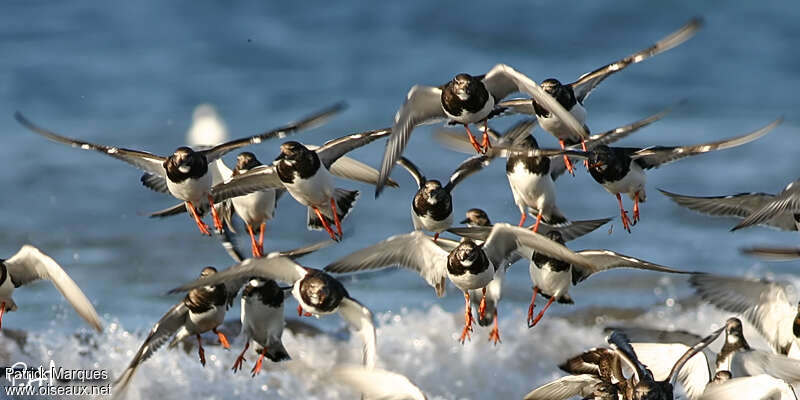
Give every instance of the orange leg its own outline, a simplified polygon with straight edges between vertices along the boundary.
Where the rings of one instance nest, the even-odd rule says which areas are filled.
[[[622,202],[621,195],[617,192],[616,197],[618,201],[620,209],[622,222],[623,226],[624,229],[631,233],[631,228],[630,230],[631,222],[627,213],[624,208]]]
[[[537,215],[536,221],[532,228],[530,229],[534,232],[538,232],[538,230],[540,223],[542,219],[542,212],[541,209]]]
[[[498,314],[497,309],[495,309],[494,314],[494,321],[493,328],[490,333],[489,337],[489,341],[492,341],[495,346],[498,342],[502,342],[500,338],[498,324]]]
[[[260,230],[258,244],[259,249],[261,254],[263,255],[263,246],[265,227],[265,223],[260,224]]]
[[[635,225],[639,220],[639,192],[636,192],[634,197],[633,216],[633,225]]]
[[[487,151],[487,150],[491,148],[491,144],[489,139],[488,128],[488,119],[484,121],[484,132],[481,145],[483,149],[483,150],[484,155]]]
[[[205,235],[210,235],[210,231],[208,230],[208,226],[202,221],[197,212],[193,204],[189,201],[185,202],[185,206],[196,223],[200,231]]]
[[[581,142],[582,150],[585,152],[589,151],[588,150],[584,139],[581,139]],[[586,168],[588,169],[588,159],[584,159],[583,163]]]
[[[566,154],[563,155],[566,168],[569,173],[574,176],[575,175],[574,170],[572,163]],[[563,140],[559,140],[559,144],[560,144],[562,150],[565,149],[565,145]]]
[[[198,334],[195,336],[197,337],[198,345],[198,353],[200,361],[204,368],[206,363],[204,351],[202,344],[201,336]]]
[[[211,331],[217,335],[221,345],[226,349],[230,349],[230,345],[225,334],[217,330],[217,328],[213,328]]]
[[[305,316],[308,317],[312,316],[312,314],[304,311],[301,305],[298,305],[297,310],[298,314],[298,318],[299,317]]]
[[[482,320],[485,316],[486,302],[486,290],[485,286],[482,290],[482,296],[481,300],[479,304],[479,311],[478,309],[479,316]]]
[[[468,124],[464,124],[464,126],[470,142],[473,146],[477,153],[483,153],[482,148],[473,135],[470,130],[468,126]]]
[[[530,304],[528,309],[527,320],[528,326],[531,327],[531,323],[533,319],[533,314],[535,306],[535,300],[537,295],[539,291],[539,287],[535,286],[533,288],[533,293]]]
[[[253,255],[253,257],[262,257],[263,255],[261,252],[255,237],[255,234],[250,224],[246,224],[248,233],[250,237],[251,241],[251,251]]]
[[[320,219],[323,226],[330,236],[334,241],[339,241],[334,232],[329,225],[326,220],[324,216],[317,207],[313,207],[313,209],[318,218]]]
[[[221,220],[214,205],[213,198],[211,195],[208,195],[209,206],[211,210],[213,221],[215,228],[220,233],[223,229],[223,225]]]
[[[252,377],[255,377],[260,371],[262,367],[262,365],[263,359],[267,352],[267,348],[265,347],[264,347],[261,352],[257,361],[255,365],[251,371],[252,375]]]
[[[522,227],[527,218],[527,212],[526,214],[523,210],[521,213],[521,217],[518,226],[521,227]]]
[[[335,200],[332,196],[330,200],[332,215],[333,213],[335,226],[336,227],[339,238],[341,239],[343,235],[342,232],[341,224],[338,215]]]
[[[1,330],[2,322],[2,317],[4,313],[5,309],[5,302],[1,302],[3,303],[0,303],[0,328]]]
[[[434,234],[433,241],[435,242],[437,241],[440,234],[441,233],[437,232]]]
[[[551,296],[545,306],[542,310],[532,322],[529,326],[529,328],[535,326],[541,319],[546,311],[554,301],[555,300],[555,296]]]
[[[473,331],[472,324],[473,326],[473,317],[471,311],[470,295],[468,291],[464,291],[465,303],[465,325],[461,335],[460,340],[462,344],[465,342],[465,339],[471,339],[470,333]]]
[[[245,354],[249,347],[249,339],[241,353],[237,357],[233,366],[232,369],[234,373],[239,371],[242,367],[243,362],[247,360],[244,357]]]

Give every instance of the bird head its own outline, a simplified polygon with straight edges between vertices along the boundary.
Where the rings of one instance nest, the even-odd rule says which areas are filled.
[[[466,212],[466,218],[459,223],[466,224],[472,226],[488,226],[492,224],[486,212],[481,209],[476,208],[472,208]]]
[[[256,167],[262,165],[262,164],[256,157],[253,153],[249,152],[241,152],[237,157],[236,168],[235,166],[234,173],[239,174],[246,172],[251,169]]]

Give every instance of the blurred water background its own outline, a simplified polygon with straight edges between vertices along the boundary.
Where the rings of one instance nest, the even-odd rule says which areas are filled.
[[[681,46],[609,78],[587,99],[588,123],[594,133],[635,121],[686,98],[687,103],[659,122],[620,142],[625,146],[676,145],[711,141],[748,132],[784,115],[785,123],[767,136],[743,147],[688,159],[648,173],[648,200],[642,207],[642,219],[630,235],[621,229],[615,200],[580,167],[576,177],[562,177],[557,183],[559,208],[571,219],[615,217],[611,235],[607,226],[570,244],[573,249],[606,248],[676,268],[797,281],[796,263],[766,264],[739,254],[738,249],[751,244],[796,244],[796,234],[757,227],[730,233],[735,220],[704,217],[678,207],[656,191],[656,187],[691,195],[719,195],[750,191],[777,192],[797,177],[798,98],[793,90],[799,86],[800,7],[791,1],[698,2],[418,1],[397,2],[92,2],[6,3],[0,16],[0,144],[2,199],[0,253],[9,258],[22,244],[32,243],[58,260],[94,302],[108,329],[94,336],[49,284],[41,283],[14,293],[21,310],[3,317],[3,328],[28,331],[27,345],[19,346],[4,337],[0,362],[54,360],[60,365],[108,369],[113,375],[122,371],[153,324],[180,297],[163,295],[167,289],[195,278],[204,265],[227,267],[232,262],[215,240],[201,236],[188,217],[153,220],[140,215],[172,205],[173,198],[142,188],[137,170],[107,157],[52,143],[20,127],[11,116],[16,109],[47,128],[89,141],[168,154],[183,143],[196,104],[214,103],[234,138],[274,128],[338,100],[345,100],[350,107],[325,126],[296,136],[305,143],[319,143],[349,133],[388,126],[412,84],[442,84],[460,72],[481,74],[502,61],[540,81],[551,76],[569,82],[588,71],[647,46],[698,15],[707,22],[697,36]],[[624,270],[594,276],[572,293],[576,306],[554,305],[540,325],[529,331],[523,321],[531,287],[526,264],[521,262],[510,269],[500,310],[501,346],[487,345],[488,330],[480,329],[467,346],[457,344],[463,299],[454,289],[446,299],[437,299],[423,280],[409,271],[392,271],[346,280],[349,292],[377,313],[380,366],[407,374],[435,399],[519,398],[535,385],[561,375],[554,366],[572,353],[601,344],[603,324],[619,321],[706,332],[728,315],[692,300],[685,278]],[[223,398],[248,394],[276,398],[353,398],[352,392],[328,383],[316,369],[359,359],[359,340],[326,335],[308,336],[286,331],[285,342],[294,361],[272,366],[255,379],[228,371],[236,353],[213,348],[205,370],[191,353],[164,350],[147,363],[134,382],[130,398]],[[341,181],[340,186],[362,190],[361,198],[345,224],[345,241],[302,259],[314,268],[389,236],[411,230],[409,208],[415,185],[406,172],[396,168],[393,177],[402,184],[374,200],[371,186]],[[484,208],[493,220],[516,223],[519,216],[504,176],[504,163],[498,161],[454,190],[456,218],[472,207]],[[296,248],[327,237],[305,229],[305,209],[286,195],[267,229],[267,250]],[[435,126],[418,128],[405,154],[429,176],[445,179],[465,156],[440,147],[430,136]],[[378,167],[383,151],[382,141],[351,153],[353,157]],[[344,323],[336,317],[305,321],[329,333],[342,331]],[[279,140],[248,148],[265,161],[275,158]],[[541,145],[558,145],[550,135],[536,135]],[[499,129],[514,123],[511,118],[494,122]],[[238,320],[238,306],[227,317]],[[245,236],[240,248],[250,250]]]

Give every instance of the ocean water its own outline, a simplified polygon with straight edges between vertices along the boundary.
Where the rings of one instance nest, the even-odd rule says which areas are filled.
[[[309,2],[299,4],[163,2],[5,4],[0,23],[0,147],[2,196],[0,254],[7,258],[25,243],[32,243],[59,261],[94,303],[106,325],[104,334],[93,334],[50,285],[42,282],[14,293],[21,310],[5,315],[0,333],[0,366],[22,362],[107,370],[112,378],[123,370],[154,323],[181,297],[164,295],[168,289],[195,278],[206,264],[224,268],[232,263],[215,239],[203,237],[185,216],[155,221],[141,215],[173,205],[173,198],[141,188],[138,171],[113,159],[49,142],[19,126],[11,116],[16,110],[56,132],[95,142],[167,154],[184,143],[193,108],[200,103],[214,103],[234,138],[273,128],[343,99],[350,107],[325,126],[296,136],[306,143],[318,143],[353,132],[388,126],[412,84],[442,84],[460,72],[480,74],[502,61],[540,81],[551,76],[566,81],[651,44],[695,16],[704,16],[705,26],[690,42],[606,79],[586,102],[591,130],[598,133],[645,117],[684,99],[688,101],[662,120],[619,143],[626,146],[679,145],[712,141],[752,131],[783,115],[786,121],[768,136],[742,147],[683,160],[648,173],[648,198],[632,234],[622,231],[615,200],[582,169],[557,181],[559,207],[571,219],[616,218],[607,226],[568,245],[574,249],[604,248],[681,269],[784,280],[797,284],[796,263],[765,263],[739,254],[739,247],[757,244],[794,245],[796,234],[757,227],[730,233],[735,220],[704,217],[680,208],[656,191],[656,187],[692,195],[720,195],[751,191],[777,192],[797,177],[798,88],[800,9],[792,2],[725,3],[684,1],[659,4],[639,2],[429,2],[413,1],[380,4]],[[575,306],[554,305],[540,325],[528,330],[523,319],[531,293],[526,264],[511,267],[500,310],[501,345],[487,344],[488,331],[479,327],[470,344],[458,344],[464,299],[454,290],[442,300],[412,272],[394,270],[345,279],[350,294],[377,313],[379,366],[409,375],[433,399],[521,398],[531,388],[561,375],[555,366],[569,355],[603,343],[602,327],[611,323],[647,324],[707,332],[729,316],[693,299],[685,278],[624,270],[598,274],[571,291]],[[130,398],[242,397],[340,399],[357,395],[327,379],[325,371],[335,364],[359,361],[360,343],[347,335],[340,317],[302,320],[322,331],[314,336],[287,330],[283,340],[294,360],[269,366],[258,378],[229,372],[240,343],[228,352],[209,346],[209,364],[202,369],[193,351],[160,351],[141,368],[131,388]],[[363,192],[344,228],[346,240],[301,260],[315,268],[391,235],[411,230],[409,211],[415,184],[401,169],[392,175],[402,186],[374,199],[372,187],[341,180],[340,186]],[[519,217],[499,161],[466,181],[454,191],[456,217],[474,206],[486,209],[493,221],[516,222]],[[305,210],[286,195],[267,229],[267,250],[296,248],[327,237],[305,229]],[[429,176],[445,179],[465,156],[440,147],[430,136],[435,126],[417,129],[405,154]],[[384,145],[376,142],[350,155],[377,167]],[[277,155],[278,141],[248,148],[265,161]],[[558,145],[550,135],[536,135],[542,145]],[[21,330],[27,340],[21,345],[8,334]],[[495,122],[500,129],[514,123],[512,118]],[[238,320],[238,307],[228,312],[228,319]],[[751,330],[751,344],[763,344]]]

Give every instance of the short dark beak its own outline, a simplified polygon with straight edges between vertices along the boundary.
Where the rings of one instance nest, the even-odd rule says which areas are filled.
[[[469,219],[467,218],[464,219],[459,222],[461,224],[465,224],[469,223]]]

